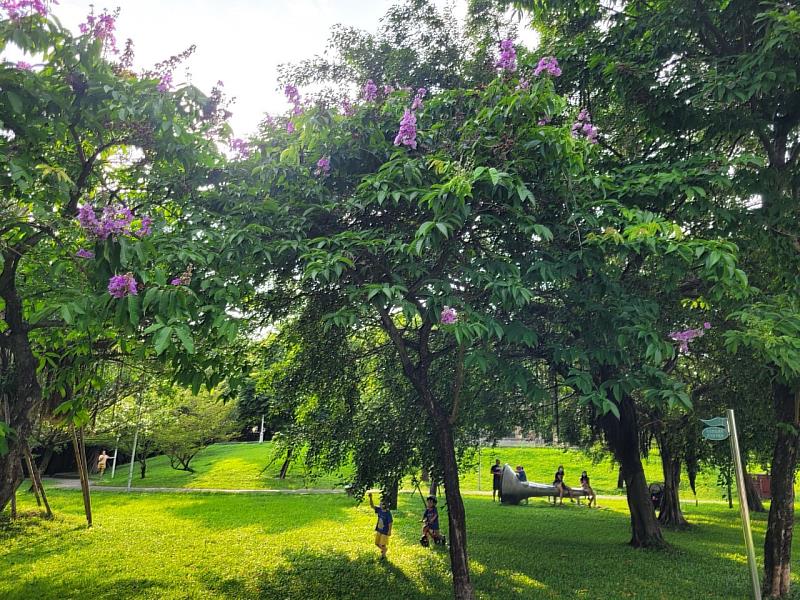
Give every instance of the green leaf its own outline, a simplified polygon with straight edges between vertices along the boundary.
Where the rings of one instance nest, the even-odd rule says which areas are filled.
[[[177,335],[183,346],[189,354],[194,354],[195,350],[191,334],[188,329],[184,326],[179,326],[174,329]]]
[[[172,327],[166,326],[161,329],[154,337],[154,344],[155,350],[157,355],[161,355],[171,343]]]

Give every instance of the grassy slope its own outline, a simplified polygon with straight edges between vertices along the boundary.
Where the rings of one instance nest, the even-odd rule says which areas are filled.
[[[52,491],[51,500],[59,517],[50,522],[29,516],[11,525],[0,520],[0,597],[7,600],[79,598],[107,599],[160,598],[369,599],[451,598],[446,553],[439,549],[425,550],[418,545],[420,502],[408,493],[402,494],[388,564],[379,563],[372,542],[373,516],[367,505],[358,506],[345,496],[126,495],[115,493],[94,494],[95,527],[87,531],[82,519],[81,495],[73,491]],[[485,496],[466,498],[472,571],[479,598],[500,600],[542,598],[748,598],[748,581],[737,512],[719,504],[688,505],[687,516],[696,526],[687,533],[666,533],[674,549],[667,552],[636,551],[628,547],[628,517],[623,500],[600,502],[607,508],[596,510],[571,505],[555,509],[539,498],[527,506],[509,507],[493,503]],[[756,547],[762,546],[766,516],[754,516]],[[21,510],[30,512],[35,507],[29,494],[21,494]]]
[[[338,474],[327,475],[312,482],[305,480],[301,467],[296,463],[292,465],[287,479],[282,481],[275,477],[280,467],[280,461],[276,461],[263,475],[259,473],[272,456],[272,444],[239,443],[212,446],[198,455],[192,464],[196,474],[173,470],[164,456],[151,459],[148,464],[147,477],[143,480],[139,478],[138,464],[134,470],[133,486],[168,487],[254,489],[296,489],[309,485],[316,488],[332,488],[341,483],[343,477]],[[550,484],[558,464],[564,464],[566,471],[566,482],[570,485],[579,486],[580,471],[588,470],[596,492],[602,494],[616,494],[617,470],[608,459],[594,466],[590,458],[582,452],[543,448],[486,448],[481,451],[481,490],[491,490],[490,468],[496,458],[515,466],[522,463],[525,467],[529,480]],[[720,499],[723,491],[716,486],[716,473],[709,472],[700,474],[697,484],[698,498]],[[659,458],[655,454],[645,465],[648,481],[663,481]],[[127,484],[128,465],[120,465],[113,481],[108,470],[101,484],[118,486]],[[474,468],[466,469],[462,477],[462,485],[465,490],[478,490],[478,469]],[[684,476],[683,487],[686,500],[692,497]]]

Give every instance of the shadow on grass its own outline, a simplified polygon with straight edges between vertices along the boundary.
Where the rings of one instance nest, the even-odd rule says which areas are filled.
[[[86,579],[79,576],[71,577],[61,575],[57,578],[51,577],[36,577],[20,583],[18,587],[9,591],[2,600],[61,600],[71,598],[91,598],[95,600],[125,600],[137,598],[157,598],[161,596],[159,583],[145,578],[125,577],[96,580],[91,583],[91,594],[86,594],[87,584]]]
[[[450,581],[432,570],[416,581],[411,579],[389,559],[379,560],[377,554],[365,554],[352,557],[343,553],[333,552],[322,554],[299,550],[283,556],[286,563],[271,571],[261,573],[254,585],[237,578],[225,578],[206,575],[202,580],[207,589],[229,598],[255,598],[270,600],[279,598],[289,600],[361,600],[367,598],[447,599],[452,597]]]
[[[226,530],[239,527],[258,527],[264,534],[281,533],[295,529],[300,529],[321,520],[346,520],[348,510],[354,505],[352,500],[342,496],[329,496],[233,495],[187,495],[188,502],[180,502],[173,506],[164,506],[164,510],[179,518],[201,523],[205,528]]]

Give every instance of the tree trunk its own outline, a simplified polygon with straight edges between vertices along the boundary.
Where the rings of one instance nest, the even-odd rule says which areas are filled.
[[[432,477],[430,481],[429,490],[429,495],[434,496],[438,496],[438,489],[439,485],[436,479]]]
[[[682,513],[679,497],[679,490],[681,466],[681,462],[670,445],[669,434],[663,432],[656,434],[660,450],[664,482],[664,491],[659,509],[658,521],[662,526],[678,529],[688,528],[689,524]]]
[[[627,497],[631,520],[632,536],[629,544],[635,547],[658,548],[666,546],[652,504],[639,452],[637,419],[634,401],[626,394],[619,405],[620,419],[611,413],[604,414],[600,420],[607,441],[616,459],[620,463],[627,489]]]
[[[745,471],[745,488],[747,501],[750,512],[767,512],[763,505],[760,495],[750,474]]]
[[[37,505],[40,498],[44,504],[47,518],[52,518],[53,515],[42,483],[40,474],[31,453],[30,449],[26,443],[24,449],[34,489],[37,490]]]
[[[620,489],[624,489],[625,485],[625,482],[623,470],[621,465],[620,465],[618,473],[617,488]]]
[[[386,501],[390,510],[397,510],[397,506],[399,491],[399,481],[394,481],[390,486],[386,488],[381,490],[381,497],[382,501]]]
[[[462,496],[461,498],[457,463],[451,427],[445,422],[436,423],[436,436],[438,449],[442,463],[449,528],[451,565],[454,589],[454,597],[458,600],[472,600],[474,595],[469,573],[467,549],[467,532],[465,511]]]
[[[82,430],[80,434],[73,424],[72,427],[73,444],[78,471],[80,478],[86,518],[88,527],[92,528],[92,521],[91,502],[89,489],[88,470],[85,461],[85,447],[82,440]]]
[[[293,451],[293,445],[288,447],[286,457],[281,467],[279,474],[279,479],[283,480],[286,478],[290,465],[292,459]]]
[[[48,446],[46,449],[44,454],[41,458],[38,465],[38,472],[45,475],[53,456],[54,451],[52,446]]]
[[[145,457],[145,459],[139,459],[138,461],[140,464],[140,478],[143,479],[146,477],[147,462]]]
[[[791,569],[791,547],[793,534],[794,512],[794,476],[798,455],[798,409],[800,409],[800,393],[792,390],[784,384],[775,383],[773,387],[773,397],[778,429],[771,466],[771,482],[772,496],[764,547],[764,566],[765,572],[763,590],[765,596],[776,598],[784,598],[789,597]]]

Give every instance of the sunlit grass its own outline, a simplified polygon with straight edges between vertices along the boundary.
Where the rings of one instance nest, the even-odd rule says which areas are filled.
[[[440,549],[424,549],[418,544],[421,501],[407,492],[401,495],[387,565],[378,561],[372,533],[375,518],[367,505],[357,505],[347,496],[294,496],[95,493],[93,497],[95,527],[86,530],[79,491],[51,491],[51,499],[58,517],[50,522],[31,515],[36,506],[29,494],[20,494],[20,508],[26,516],[14,523],[0,522],[0,599],[116,598],[255,598],[274,599],[451,598],[448,554]],[[720,504],[686,505],[686,515],[696,526],[684,533],[665,532],[672,549],[663,553],[628,548],[629,520],[624,500],[601,501],[601,510],[575,506],[553,507],[540,498],[518,507],[501,506],[485,496],[466,496],[472,573],[479,599],[571,598],[747,598],[749,581],[737,511]],[[753,515],[756,548],[762,548],[766,516]]]

